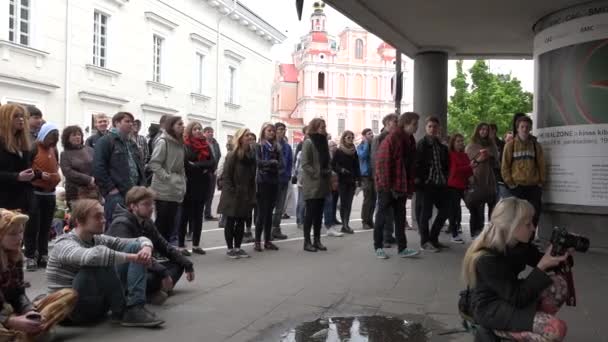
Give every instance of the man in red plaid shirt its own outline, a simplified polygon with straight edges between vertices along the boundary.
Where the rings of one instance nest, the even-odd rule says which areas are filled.
[[[404,258],[419,255],[418,250],[407,249],[407,239],[405,233],[405,208],[408,195],[413,194],[414,174],[414,164],[416,153],[414,134],[418,128],[419,114],[408,112],[401,115],[397,125],[383,141],[374,156],[375,164],[375,183],[378,194],[377,212],[374,228],[374,247],[377,258],[388,259],[383,247],[383,230],[386,210],[393,210],[395,223],[395,235],[397,240],[399,256]]]

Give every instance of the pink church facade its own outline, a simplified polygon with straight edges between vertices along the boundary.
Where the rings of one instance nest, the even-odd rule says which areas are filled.
[[[345,28],[337,37],[326,33],[326,16],[323,10],[324,3],[315,1],[315,10],[311,17],[311,31],[303,37],[293,53],[293,64],[280,64],[276,66],[272,92],[272,107],[273,119],[287,123],[293,142],[301,139],[299,132],[302,126],[313,118],[320,117],[326,120],[328,131],[336,141],[344,130],[352,130],[358,138],[362,129],[369,128],[378,134],[382,127],[382,118],[387,114],[393,112],[395,107],[393,97],[396,50],[370,33],[360,28]],[[406,80],[408,76],[408,65],[404,62],[402,66],[404,73],[404,95],[412,93],[405,90]],[[409,108],[411,99],[404,98],[402,102],[402,112]]]

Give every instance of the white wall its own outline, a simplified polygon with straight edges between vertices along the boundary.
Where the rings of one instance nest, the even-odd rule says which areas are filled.
[[[158,0],[70,0],[62,1],[32,0],[35,23],[31,47],[46,52],[42,57],[34,57],[0,44],[0,102],[15,101],[35,104],[43,110],[46,119],[61,125],[78,124],[84,127],[89,126],[91,113],[104,112],[111,115],[120,110],[131,112],[144,123],[144,130],[151,122],[157,122],[163,113],[194,117],[216,128],[216,136],[223,147],[226,134],[232,134],[240,125],[257,131],[263,122],[270,119],[271,107],[270,96],[274,65],[269,57],[272,43],[228,16],[222,20],[220,28],[222,34],[218,45],[215,28],[221,13],[205,1],[197,0],[162,1]],[[109,14],[107,70],[96,72],[86,66],[92,63],[94,9]],[[165,37],[164,44],[161,87],[149,86],[146,82],[152,80],[152,37],[154,33]],[[226,106],[226,77],[229,63],[238,67],[238,106]],[[190,95],[194,90],[195,55],[197,51],[205,54],[203,97]],[[145,12],[151,12],[171,22],[168,27],[146,17]],[[8,5],[0,8],[0,25],[8,21]],[[8,39],[8,24],[2,26],[0,39]],[[192,32],[205,39],[203,44],[191,39]],[[216,96],[216,76],[219,71],[219,97]],[[238,59],[226,57],[225,50]],[[219,70],[215,67],[219,50]],[[66,44],[69,40],[68,54],[66,59]],[[24,77],[27,81],[15,79]]]

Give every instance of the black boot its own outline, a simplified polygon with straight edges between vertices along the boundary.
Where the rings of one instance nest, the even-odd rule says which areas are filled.
[[[303,246],[304,251],[311,252],[317,252],[317,248],[316,247],[312,245],[310,241],[305,241],[304,244],[304,248]]]
[[[341,229],[342,234],[343,233],[350,234],[354,234],[354,231],[349,227],[347,223],[344,223]]]
[[[280,240],[284,240],[288,238],[286,235],[282,234],[281,229],[280,227],[277,227],[273,229],[272,233],[272,237],[275,239]]]
[[[315,240],[313,247],[317,249],[318,250],[323,251],[327,251],[327,248],[319,241],[321,240]]]

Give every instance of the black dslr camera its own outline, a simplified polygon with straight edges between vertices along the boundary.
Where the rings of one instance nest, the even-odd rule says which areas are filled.
[[[565,228],[561,227],[554,227],[551,237],[550,242],[552,245],[551,255],[555,256],[564,255],[568,249],[573,248],[576,250],[574,251],[585,253],[589,248],[590,240],[586,237],[568,232]]]

